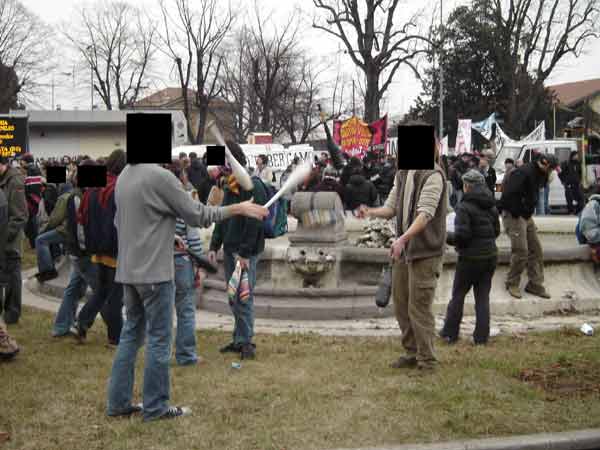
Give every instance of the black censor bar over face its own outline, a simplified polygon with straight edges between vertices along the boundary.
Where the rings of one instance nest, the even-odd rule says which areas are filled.
[[[435,131],[433,126],[427,125],[398,125],[397,156],[398,170],[430,170],[434,169],[435,163]]]
[[[128,164],[169,164],[173,161],[171,156],[173,130],[171,114],[165,113],[128,113],[126,121],[126,151]]]
[[[80,188],[101,188],[106,186],[107,180],[107,170],[106,166],[99,165],[101,166],[83,165],[85,166],[77,166],[77,186]]]
[[[209,145],[206,150],[207,154],[207,166],[225,166],[225,147],[220,145]]]
[[[47,166],[46,169],[46,179],[47,183],[56,184],[61,184],[66,183],[66,166]]]

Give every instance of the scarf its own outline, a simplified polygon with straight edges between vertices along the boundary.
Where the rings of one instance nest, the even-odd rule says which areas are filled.
[[[238,195],[240,194],[240,187],[234,175],[229,175],[226,180],[229,190],[235,194]]]
[[[98,198],[100,204],[103,209],[107,209],[109,199],[114,192],[117,179],[118,177],[108,172],[107,177],[107,183],[105,187],[100,190]]]

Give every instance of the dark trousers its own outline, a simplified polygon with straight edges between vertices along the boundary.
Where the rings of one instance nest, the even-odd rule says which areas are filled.
[[[122,308],[123,306],[123,285],[115,282],[115,275],[116,269],[106,266],[102,264],[98,264],[96,289],[93,293],[92,297],[82,308],[78,316],[78,325],[85,330],[91,328],[98,313],[102,312],[102,315],[107,325],[109,341],[110,340],[118,344],[123,324]]]
[[[486,343],[489,337],[490,320],[489,295],[497,262],[497,257],[480,260],[465,260],[459,257],[456,267],[452,293],[452,298],[448,304],[445,322],[441,334],[453,340],[457,339],[459,335],[460,324],[462,320],[465,296],[473,286],[475,300],[476,324],[473,336],[475,343]]]
[[[568,212],[570,214],[578,214],[583,209],[584,205],[583,193],[580,184],[573,184],[569,185],[565,185],[565,194]],[[573,204],[575,201],[577,204],[575,207]]]
[[[35,249],[35,241],[38,235],[39,230],[39,226],[37,216],[30,214],[24,230],[24,232],[29,242],[31,249]]]
[[[6,268],[4,272],[4,277],[5,287],[3,295],[0,295],[0,314],[3,313],[4,321],[8,324],[12,324],[17,323],[21,315],[22,295],[21,260],[20,255],[15,252],[9,251],[6,257]]]

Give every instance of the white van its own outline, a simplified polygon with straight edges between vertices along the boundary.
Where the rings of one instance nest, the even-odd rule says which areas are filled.
[[[577,151],[577,140],[565,139],[563,140],[556,140],[534,141],[523,143],[508,143],[504,145],[497,155],[493,166],[497,175],[495,198],[498,199],[501,197],[501,188],[504,177],[505,168],[504,163],[505,159],[510,158],[516,161],[521,160],[525,163],[530,162],[533,151],[541,153],[552,154],[558,159],[559,164],[568,160],[572,151]],[[566,201],[564,187],[556,175],[550,185],[549,200],[549,206],[551,210],[566,210]]]

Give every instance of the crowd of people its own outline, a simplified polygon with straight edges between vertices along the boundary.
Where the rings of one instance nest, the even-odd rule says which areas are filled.
[[[172,340],[177,365],[196,365],[202,358],[197,354],[195,287],[201,284],[205,270],[215,269],[221,248],[230,307],[235,321],[231,340],[220,351],[239,354],[242,359],[255,359],[253,295],[257,278],[257,263],[266,246],[262,220],[268,215],[266,186],[277,182],[265,155],[258,156],[250,187],[243,181],[249,164],[239,144],[228,142],[228,147],[244,173],[236,172],[235,166],[210,167],[194,153],[182,154],[169,165],[127,164],[126,152],[117,149],[101,161],[85,157],[57,162],[67,166],[67,181],[55,187],[45,181],[45,172],[56,160],[36,161],[27,153],[15,163],[0,157],[0,285],[5,288],[0,300],[0,358],[13,358],[19,350],[16,342],[7,334],[6,324],[18,323],[21,313],[21,249],[25,234],[38,255],[38,281],[42,284],[58,276],[55,263],[64,254],[70,259],[71,273],[51,333],[56,338],[73,336],[83,343],[99,314],[107,325],[107,344],[116,348],[108,391],[107,414],[114,417],[142,413],[145,420],[180,417],[190,413],[189,408],[170,406],[169,368]],[[490,291],[497,264],[501,219],[511,243],[511,260],[505,284],[508,294],[521,299],[521,277],[527,268],[526,292],[544,298],[551,298],[544,285],[543,252],[533,218],[541,192],[558,166],[555,156],[540,154],[524,165],[507,160],[500,201],[494,198],[498,178],[492,166],[493,152],[436,158],[433,170],[398,170],[394,159],[375,154],[348,158],[330,151],[319,156],[311,173],[295,190],[337,192],[345,208],[360,217],[396,218],[396,238],[392,246],[392,296],[395,315],[401,330],[404,353],[391,367],[431,371],[438,365],[434,349],[435,322],[432,308],[446,244],[456,246],[458,257],[452,293],[440,335],[450,345],[459,339],[465,296],[472,287],[475,296],[476,324],[473,338],[475,344],[487,344],[490,333]],[[583,210],[582,231],[600,262],[600,190]],[[106,165],[107,179],[103,188],[78,187],[78,166]],[[134,369],[138,349],[146,343],[142,405],[133,402]],[[203,248],[199,228],[215,224],[208,249]],[[573,187],[577,174],[569,167],[560,171],[566,183]],[[455,211],[454,231],[445,230],[450,205]],[[300,161],[294,160],[278,181],[282,185]],[[177,328],[173,338],[172,317],[176,316]],[[580,204],[575,187],[569,193]],[[79,301],[85,298],[84,306],[78,311]]]

